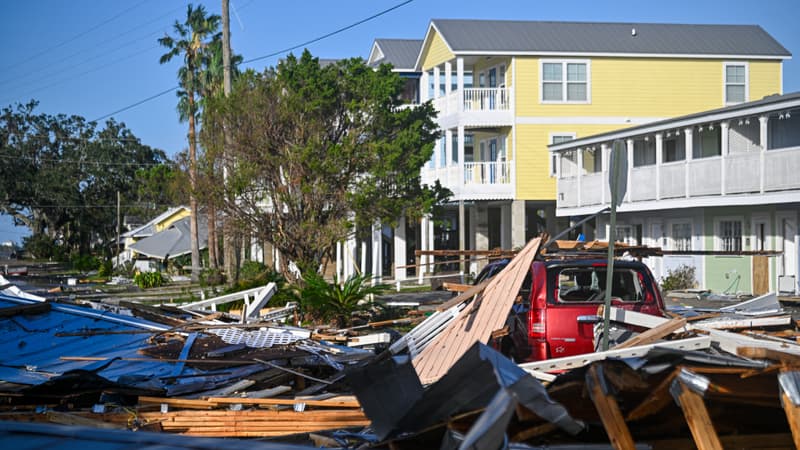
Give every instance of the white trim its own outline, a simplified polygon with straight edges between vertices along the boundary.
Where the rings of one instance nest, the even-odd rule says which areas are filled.
[[[732,111],[724,111],[709,115],[694,116],[690,118],[663,123],[650,127],[631,131],[625,129],[600,136],[596,138],[584,138],[574,145],[582,146],[605,142],[610,142],[616,139],[621,139],[679,128],[681,129],[697,125],[742,117],[773,113],[783,109],[788,109],[800,107],[800,99],[795,98],[790,101],[771,103],[750,108],[737,108]],[[544,124],[552,124],[557,122],[534,122],[520,121],[527,118],[517,118],[517,123]],[[603,122],[572,122],[574,123],[603,124]],[[551,151],[568,149],[568,147],[551,149]],[[571,123],[566,121],[558,123]],[[629,124],[633,124],[632,118]]]
[[[764,246],[764,250],[773,250],[773,245],[772,241],[774,237],[771,229],[772,225],[771,216],[767,213],[753,213],[751,217],[751,233],[749,237],[751,238],[751,243],[750,250],[760,250],[757,245],[758,241],[758,237],[756,225],[761,223],[765,224]]]
[[[558,167],[558,161],[560,161],[556,154],[550,154],[548,159],[549,161],[549,176],[552,178],[557,178],[560,171]],[[577,133],[573,132],[550,132],[548,135],[548,143],[552,145],[554,137],[559,136],[568,136],[573,140],[577,138]],[[556,158],[556,162],[554,162],[554,158]]]
[[[783,82],[784,79],[783,74],[783,65],[782,62],[779,66],[779,95],[783,95],[784,94],[783,87],[784,83]]]
[[[414,71],[423,71],[423,69],[420,64],[421,64],[421,58],[424,52],[430,36],[431,36],[431,31],[435,30],[447,47],[451,54],[455,57],[459,56],[452,50],[452,48],[444,36],[435,25],[433,20],[431,20],[420,48],[420,52],[417,57],[414,67]]]
[[[591,60],[585,59],[539,59],[539,77],[538,81],[539,91],[539,104],[591,104]],[[584,64],[586,68],[586,100],[568,100],[568,85],[569,85],[567,69],[567,64]],[[562,68],[562,77],[561,81],[562,87],[562,100],[545,100],[543,86],[545,82],[544,77],[544,72],[543,68],[544,64],[561,64]]]
[[[724,244],[722,239],[720,226],[722,222],[738,222],[740,226],[740,245],[741,250],[744,250],[744,236],[745,238],[744,227],[745,223],[744,216],[738,215],[740,216],[720,216],[714,217],[713,227],[713,239],[714,243],[713,250],[719,251],[724,250],[723,247]]]
[[[618,205],[617,211],[620,213],[692,208],[727,206],[746,206],[785,203],[796,203],[800,192],[796,190],[759,194],[748,194],[719,196],[709,196],[682,198],[666,199],[648,201],[626,202]],[[608,206],[604,203],[571,208],[557,208],[556,217],[573,216],[595,214],[598,210]]]
[[[727,59],[770,60],[791,60],[792,56],[772,55],[749,55],[745,54],[741,55],[731,54],[689,54],[677,53],[673,54],[663,53],[635,53],[613,52],[577,52],[555,51],[518,51],[514,50],[498,51],[473,50],[467,51],[450,51],[455,55],[476,56],[489,56],[500,55],[507,56],[511,55],[518,56],[539,56],[592,57],[619,57],[642,58],[681,58],[704,59]]]
[[[735,105],[748,102],[750,98],[749,91],[750,80],[749,79],[749,63],[745,61],[723,61],[722,79],[722,104],[726,106],[731,105]],[[727,76],[727,68],[744,66],[744,99],[740,102],[728,101],[727,96],[727,89],[728,85]],[[738,86],[738,83],[731,83],[732,86]]]
[[[667,241],[669,245],[669,250],[677,250],[675,243],[675,240],[673,227],[676,225],[680,225],[687,224],[690,226],[689,241],[690,250],[696,250],[694,247],[694,225],[692,217],[686,218],[681,217],[667,220],[667,228],[666,233],[668,237]]]
[[[515,118],[515,124],[520,125],[625,125],[629,126],[634,125],[642,125],[666,119],[662,117],[635,117],[613,116],[521,116]]]
[[[370,64],[374,63],[374,62],[384,58],[385,56],[380,47],[377,41],[374,42],[367,61],[369,65]]]

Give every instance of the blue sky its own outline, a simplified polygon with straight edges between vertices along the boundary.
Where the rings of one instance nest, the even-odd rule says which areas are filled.
[[[3,2],[0,24],[0,106],[37,99],[40,112],[75,114],[94,120],[141,101],[176,85],[177,60],[162,66],[157,60],[164,51],[155,40],[171,31],[174,21],[185,19],[187,0],[145,0],[108,1],[94,0],[29,0]],[[784,92],[800,91],[800,30],[796,22],[800,12],[798,0],[728,1],[707,0],[633,1],[574,0],[568,3],[512,0],[502,2],[463,0],[415,0],[380,17],[309,46],[313,55],[327,58],[366,57],[375,38],[422,38],[431,18],[458,18],[527,20],[753,24],[760,25],[796,56],[784,63]],[[398,4],[405,0],[315,0],[297,1],[231,0],[232,48],[248,60],[289,48],[347,26]],[[144,143],[164,150],[171,156],[186,147],[186,125],[178,122],[175,94],[169,93],[113,116],[125,123]],[[8,218],[0,218],[0,241],[20,240],[26,230],[12,227]],[[190,3],[203,4],[209,12],[220,13],[221,0],[203,0]],[[275,65],[281,55],[261,60],[248,66],[257,69]]]

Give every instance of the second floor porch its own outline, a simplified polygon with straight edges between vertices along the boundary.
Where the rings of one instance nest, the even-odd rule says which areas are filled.
[[[613,144],[617,140],[623,167],[622,173],[627,181],[626,193],[620,204],[621,210],[641,210],[714,205],[753,204],[800,200],[800,112],[793,103],[752,110],[758,114],[748,114],[745,108],[738,114],[694,117],[691,125],[676,119],[672,125],[668,121],[643,133],[637,131],[612,133],[614,140],[588,139],[558,145],[562,150],[554,152],[557,181],[557,206],[560,215],[578,215],[610,204],[609,176]],[[581,141],[595,141],[590,144],[580,145]]]

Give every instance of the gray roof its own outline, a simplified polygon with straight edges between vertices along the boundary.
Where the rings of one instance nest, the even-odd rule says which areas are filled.
[[[523,53],[531,52],[642,54],[657,54],[727,56],[752,56],[781,58],[790,57],[791,53],[758,25],[704,25],[682,24],[574,22],[518,21],[434,19],[431,23],[441,34],[453,52],[492,52]],[[631,33],[635,28],[635,36]]]
[[[405,71],[413,71],[423,42],[423,40],[417,39],[376,39],[375,43],[383,54],[383,58],[372,61],[370,65],[375,66],[387,63],[393,65],[396,70]]]
[[[168,228],[143,239],[131,245],[130,248],[139,253],[151,257],[162,259],[166,257],[173,258],[191,252],[190,227],[190,217],[186,217],[175,222]],[[208,235],[207,222],[199,217],[198,222],[199,246],[201,249],[207,247]]]

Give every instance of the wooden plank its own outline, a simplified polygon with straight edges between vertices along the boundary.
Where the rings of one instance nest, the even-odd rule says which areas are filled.
[[[781,350],[759,347],[737,347],[737,354],[744,357],[752,359],[766,359],[775,361],[794,366],[800,366],[800,355],[779,351]]]
[[[207,400],[214,403],[225,404],[282,405],[289,405],[304,404],[308,406],[348,408],[360,408],[361,406],[357,400],[340,400],[336,399],[326,400],[283,399],[265,398],[243,398],[221,397],[211,397]]]
[[[603,382],[599,364],[595,364],[590,367],[586,374],[588,391],[602,422],[611,444],[616,450],[635,450],[635,443],[622,415],[615,397],[603,391]]]
[[[684,328],[687,322],[685,318],[676,318],[657,326],[637,335],[630,339],[614,347],[614,349],[630,348],[635,346],[651,344],[680,329]]]
[[[769,267],[768,256],[760,255],[752,256],[753,294],[757,296],[769,292]]]
[[[627,421],[633,421],[647,417],[657,413],[667,406],[668,406],[672,399],[669,389],[676,376],[680,373],[681,369],[677,367],[673,372],[668,375],[656,388],[651,391],[651,394],[625,416]]]
[[[786,392],[781,392],[781,402],[787,417],[787,421],[788,421],[794,442],[795,448],[800,449],[800,406],[793,403]]]
[[[38,314],[48,312],[51,310],[51,304],[47,302],[41,302],[37,303],[21,305],[10,307],[0,308],[0,317],[12,317],[18,315]]]
[[[690,389],[678,379],[674,382],[677,389],[673,390],[673,394],[677,402],[681,408],[698,450],[722,450],[723,448],[716,431],[713,426],[711,419],[702,397],[698,394]]]
[[[171,398],[140,396],[137,401],[141,404],[166,404],[170,406],[182,408],[189,408],[210,409],[218,405],[215,403],[205,400],[191,399]]]
[[[680,340],[667,341],[624,349],[614,349],[604,352],[591,353],[569,357],[557,358],[529,363],[519,364],[521,368],[529,372],[538,371],[550,372],[551,371],[571,369],[584,366],[594,361],[606,359],[612,357],[639,357],[645,355],[651,348],[664,348],[686,350],[698,350],[710,347],[711,343],[711,339],[706,336],[702,336]]]
[[[452,292],[465,292],[473,287],[473,285],[445,282],[442,285],[444,290]]]
[[[529,242],[523,250],[519,252],[504,270],[489,280],[485,289],[473,302],[465,307],[459,314],[412,362],[423,384],[429,384],[436,381],[451,368],[456,361],[476,342],[487,343],[491,333],[504,325],[511,307],[536,255],[538,254],[542,238],[535,238]],[[466,296],[470,290],[461,295]],[[489,305],[482,309],[481,305]]]

